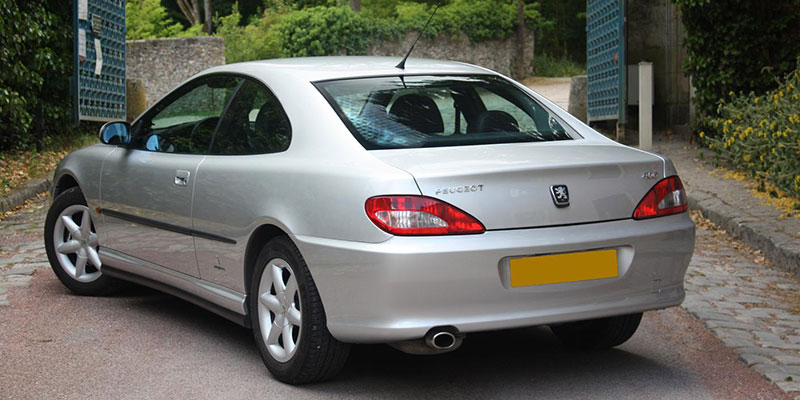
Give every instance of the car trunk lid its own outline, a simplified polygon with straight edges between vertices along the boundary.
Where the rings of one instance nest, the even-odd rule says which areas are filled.
[[[388,164],[406,171],[413,175],[422,194],[443,200],[465,211],[481,221],[488,230],[512,229],[587,223],[631,218],[635,207],[653,185],[664,176],[664,161],[655,155],[615,144],[563,141],[561,142],[468,146],[370,151],[374,156]],[[560,184],[566,186],[570,204],[556,204]]]

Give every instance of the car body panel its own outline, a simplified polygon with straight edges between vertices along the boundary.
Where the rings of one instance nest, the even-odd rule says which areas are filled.
[[[452,325],[464,332],[512,328],[618,315],[678,305],[684,297],[683,278],[693,251],[694,225],[686,213],[643,221],[627,220],[559,227],[495,231],[477,235],[441,237],[434,241],[424,237],[397,237],[380,244],[356,243],[300,236],[294,238],[305,258],[315,279],[326,284],[317,286],[326,308],[329,330],[337,339],[349,342],[389,342],[420,338],[433,326]],[[590,250],[595,249],[618,249],[619,278],[511,288],[507,279],[509,258]]]
[[[313,83],[322,80],[398,74],[396,57],[322,57],[232,64],[206,70],[191,79],[217,73],[245,75],[261,82],[279,99],[291,123],[292,137],[288,149],[280,153],[244,156],[188,156],[176,154],[141,154],[123,147],[99,144],[74,152],[63,160],[53,177],[73,176],[85,195],[100,236],[102,261],[113,269],[157,281],[223,309],[247,316],[246,248],[253,234],[260,226],[271,225],[286,233],[304,256],[324,303],[330,331],[342,341],[385,342],[419,338],[432,326],[453,325],[466,332],[562,322],[638,312],[680,304],[683,297],[682,281],[694,244],[694,227],[686,213],[643,221],[631,220],[632,207],[654,182],[642,179],[640,174],[657,168],[663,177],[675,175],[675,168],[667,158],[614,143],[523,85],[515,83],[572,127],[580,137],[567,142],[407,150],[365,151]],[[368,219],[363,206],[369,197],[389,194],[432,195],[475,214],[491,230],[482,234],[438,237],[397,237],[380,230]],[[509,258],[597,249],[618,248],[620,271],[619,278],[519,288],[506,285]],[[404,74],[496,74],[483,68],[454,62],[409,59]],[[435,188],[486,179],[487,197],[436,195]],[[545,189],[552,184],[568,184],[574,202],[565,210],[557,210]],[[190,170],[193,195],[170,197],[176,169]],[[96,210],[111,210],[169,225],[177,229],[149,229]],[[123,166],[147,169],[156,163],[161,171],[128,176],[121,173]],[[527,203],[547,208],[540,212],[517,213],[507,208]],[[147,249],[135,247],[142,240],[157,240]],[[621,185],[611,184],[613,176],[626,177]],[[606,199],[613,212],[597,208]],[[494,191],[505,173],[511,177]]]
[[[196,277],[200,277],[194,252],[194,241],[192,236],[175,230],[192,230],[192,201],[197,168],[205,156],[197,155],[160,153],[141,150],[118,148],[105,159],[101,181],[101,201],[104,212],[103,225],[97,229],[103,246]],[[186,174],[185,185],[175,184],[180,170]],[[146,219],[151,223],[134,222],[131,217]],[[157,227],[153,224],[170,226],[178,229],[173,230]]]
[[[389,164],[408,171],[415,179],[424,195],[440,198],[469,213],[483,223],[488,230],[522,228],[594,222],[630,218],[636,206],[656,181],[661,179],[664,168],[663,160],[655,156],[619,146],[574,140],[539,143],[506,144],[490,146],[471,146],[372,151],[374,155]],[[569,195],[569,206],[555,207],[550,190],[553,185],[567,185]],[[656,177],[649,179],[642,178],[645,172],[654,173]]]

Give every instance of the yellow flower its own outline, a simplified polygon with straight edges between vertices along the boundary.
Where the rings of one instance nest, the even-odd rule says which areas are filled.
[[[705,134],[704,131],[702,131],[699,133],[699,137],[701,138],[704,138]]]
[[[765,154],[761,154],[760,157],[760,161],[762,161],[762,163],[765,159]]]
[[[759,97],[757,97],[753,100],[755,101],[753,102],[757,104],[759,101],[760,100]]]
[[[729,96],[733,96],[734,94],[733,90],[732,92],[731,90],[729,93]]]
[[[743,160],[746,162],[749,162],[751,160],[751,156],[750,154],[746,154],[743,156]]]

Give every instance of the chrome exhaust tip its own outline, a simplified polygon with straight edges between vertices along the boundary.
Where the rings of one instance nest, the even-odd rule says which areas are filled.
[[[401,342],[389,343],[390,346],[405,353],[417,355],[430,355],[441,354],[454,351],[460,347],[463,341],[465,335],[453,326],[438,326],[430,329],[424,337],[425,338]]]
[[[436,332],[432,331],[426,336],[425,341],[428,346],[437,350],[448,350],[454,347],[457,340],[454,334],[450,332],[446,331],[440,331]]]

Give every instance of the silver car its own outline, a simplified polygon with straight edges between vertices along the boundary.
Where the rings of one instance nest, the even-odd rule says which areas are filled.
[[[269,371],[282,382],[301,383],[330,379],[344,366],[351,343],[386,343],[411,354],[437,354],[458,349],[467,333],[547,324],[565,344],[598,350],[619,345],[634,335],[644,311],[676,306],[684,299],[683,278],[694,247],[694,226],[687,214],[687,198],[672,163],[664,157],[614,143],[523,85],[486,69],[457,62],[410,59],[404,69],[396,68],[397,58],[359,57],[323,57],[242,63],[211,68],[188,80],[147,110],[132,124],[113,122],[101,128],[100,143],[69,154],[58,167],[44,234],[48,257],[58,278],[77,295],[102,295],[112,291],[118,278],[153,287],[209,309],[253,330],[256,345]]]

